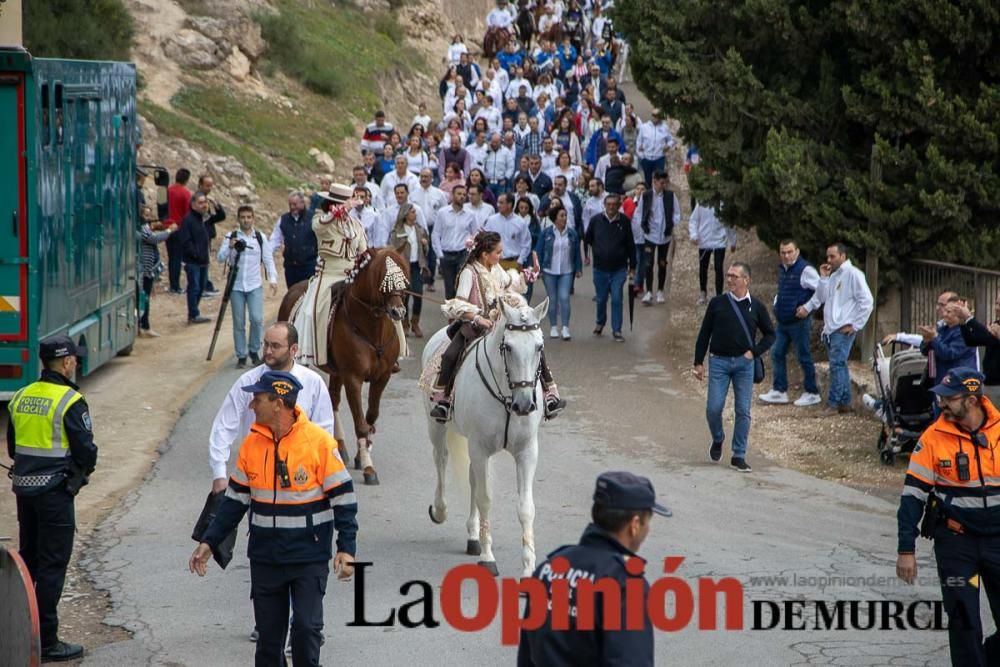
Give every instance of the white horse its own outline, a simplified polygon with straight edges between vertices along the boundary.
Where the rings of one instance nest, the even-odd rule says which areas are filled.
[[[434,404],[428,400],[428,427],[438,479],[433,506],[429,507],[430,519],[436,523],[443,523],[447,516],[444,488],[450,440],[455,454],[464,453],[460,436],[466,438],[469,461],[470,511],[466,525],[468,536],[466,554],[481,555],[480,565],[484,565],[496,576],[498,572],[493,552],[489,518],[491,505],[490,458],[504,449],[515,458],[518,496],[518,515],[522,530],[522,576],[531,576],[535,567],[533,484],[538,454],[538,429],[544,417],[544,401],[540,379],[541,355],[545,341],[539,323],[549,304],[547,299],[537,307],[511,307],[501,301],[502,315],[491,331],[471,345],[455,379],[455,395],[450,422],[441,424],[429,414]],[[422,366],[426,367],[437,349],[448,339],[443,328],[433,336],[424,349]],[[462,463],[456,455],[456,467]]]

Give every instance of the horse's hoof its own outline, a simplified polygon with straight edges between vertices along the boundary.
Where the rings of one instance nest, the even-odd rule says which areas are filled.
[[[479,540],[468,539],[467,541],[466,554],[468,555],[477,556],[481,554],[481,545]],[[494,574],[498,574],[495,571]],[[495,570],[495,564],[494,567]]]
[[[439,525],[444,523],[444,519],[438,520],[435,516],[434,512],[433,505],[428,505],[428,511],[429,515],[432,522]]]
[[[476,564],[483,567],[493,576],[498,577],[499,575],[498,569],[495,561],[480,561]]]
[[[365,484],[371,486],[379,485],[380,484],[378,476],[374,469],[369,467],[365,469],[363,475]]]
[[[354,459],[354,466],[355,470],[361,470],[362,468],[361,464],[360,457],[359,455],[356,455]]]

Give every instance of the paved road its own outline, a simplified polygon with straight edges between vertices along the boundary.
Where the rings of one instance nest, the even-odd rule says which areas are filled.
[[[577,284],[572,342],[548,341],[548,355],[571,406],[566,415],[543,427],[536,489],[538,554],[576,540],[587,522],[593,479],[604,469],[627,469],[648,474],[676,517],[656,520],[642,552],[654,567],[670,554],[686,558],[678,573],[696,589],[698,577],[737,576],[744,584],[744,623],[751,626],[754,600],[939,600],[937,586],[896,587],[892,580],[895,548],[894,506],[851,490],[773,466],[751,456],[756,472],[747,476],[708,462],[702,401],[686,395],[684,382],[665,353],[666,307],[641,310],[638,331],[623,345],[591,337],[592,289],[585,278]],[[252,625],[244,535],[239,538],[238,555],[225,573],[213,565],[205,580],[188,574],[185,563],[194,546],[188,535],[209,487],[206,435],[219,401],[239,373],[234,368],[217,375],[187,408],[153,472],[115,514],[98,529],[84,564],[115,603],[110,621],[134,631],[133,640],[95,650],[84,665],[247,665],[254,649],[246,637]],[[473,560],[463,555],[466,500],[451,488],[449,522],[432,526],[425,512],[433,493],[433,468],[416,381],[416,362],[408,361],[388,389],[375,456],[383,485],[360,489],[360,558],[375,562],[365,586],[368,619],[376,620],[417,595],[400,596],[399,588],[410,579],[426,580],[437,593],[449,567]],[[663,664],[702,665],[869,664],[946,665],[946,633],[925,631],[697,631],[697,620],[683,632],[657,634],[657,659]],[[480,633],[461,633],[450,628],[346,627],[355,612],[356,582],[330,582],[326,602],[326,664],[421,665],[513,665],[516,650],[501,646],[499,621]],[[502,576],[515,576],[519,568],[519,527],[516,515],[512,459],[501,455],[493,465],[495,550]],[[886,578],[854,585],[750,583],[750,576]],[[464,608],[470,614],[477,600],[471,587],[464,588]],[[425,331],[442,321],[428,303]],[[922,572],[933,572],[922,543]],[[441,621],[440,603],[435,599],[435,616]]]

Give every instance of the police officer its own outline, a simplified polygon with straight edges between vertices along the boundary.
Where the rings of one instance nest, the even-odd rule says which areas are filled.
[[[932,493],[940,503],[940,513],[932,533],[944,607],[949,617],[949,639],[952,664],[970,667],[1000,664],[1000,641],[995,634],[984,643],[980,611],[980,585],[985,589],[995,618],[1000,609],[1000,514],[1000,412],[982,393],[984,376],[970,367],[957,367],[948,371],[933,389],[941,414],[923,433],[911,456],[898,513],[898,545],[897,576],[911,584],[916,577],[915,541],[922,512]]]
[[[626,572],[626,561],[639,558],[636,552],[649,533],[652,513],[668,517],[672,514],[667,508],[657,503],[654,489],[649,479],[626,472],[605,472],[597,478],[591,513],[592,522],[585,530],[579,544],[561,547],[549,555],[547,560],[538,567],[533,575],[545,585],[548,595],[554,579],[565,575],[553,572],[553,559],[565,558],[574,577],[570,590],[569,630],[553,630],[549,616],[539,629],[522,631],[518,655],[518,667],[626,664],[637,667],[654,664],[652,627],[647,618],[640,630],[625,630],[625,586],[628,579],[636,576],[642,578],[647,592],[648,586],[642,573],[635,575]],[[593,630],[576,630],[577,581],[585,579],[596,581],[602,578],[612,578],[618,582],[621,592],[621,630],[605,630],[597,621]],[[601,609],[602,605],[598,602],[594,608]]]
[[[238,460],[218,512],[189,561],[189,569],[203,577],[213,548],[236,528],[249,508],[251,514],[248,550],[254,611],[259,631],[255,659],[257,667],[284,665],[283,644],[288,625],[290,599],[294,618],[291,635],[292,661],[296,665],[318,666],[323,624],[323,600],[329,571],[328,562],[333,559],[334,570],[342,579],[352,575],[357,533],[357,503],[350,475],[337,453],[337,442],[326,430],[310,422],[296,401],[303,384],[290,372],[269,371],[243,390],[254,395],[251,405],[257,419],[239,451]],[[333,530],[337,530],[337,554],[332,555]]]
[[[58,605],[72,551],[75,528],[74,497],[95,468],[98,450],[93,441],[91,420],[86,402],[73,380],[79,357],[85,356],[86,348],[77,346],[69,337],[60,335],[40,341],[39,352],[43,367],[39,380],[15,393],[9,405],[10,420],[7,435],[8,453],[14,462],[11,478],[16,499],[19,528],[20,553],[34,581],[39,615],[43,661],[67,661],[83,655],[83,646],[62,642],[58,637]]]

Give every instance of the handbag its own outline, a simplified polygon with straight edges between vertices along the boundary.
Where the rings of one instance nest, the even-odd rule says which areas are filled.
[[[727,297],[739,320],[752,350],[754,345],[754,341],[744,317],[735,300],[730,293],[727,293]],[[754,369],[753,384],[760,384],[765,378],[765,371],[762,357],[754,356]]]

